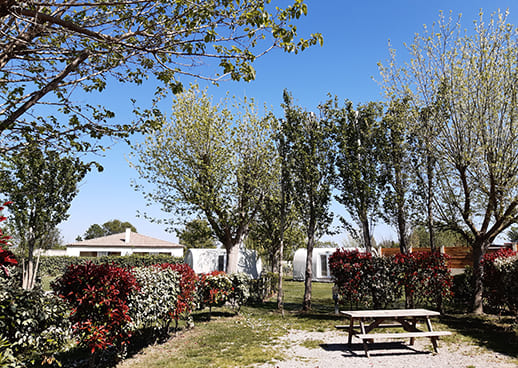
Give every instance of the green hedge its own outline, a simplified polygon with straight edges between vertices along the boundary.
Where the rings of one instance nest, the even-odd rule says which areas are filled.
[[[182,263],[183,259],[179,257],[175,257],[168,255],[131,255],[127,256],[105,256],[96,258],[92,257],[57,256],[42,256],[40,260],[40,276],[58,276],[63,274],[69,265],[73,265],[82,264],[89,261],[95,264],[112,264],[123,267],[139,267],[148,266],[156,264],[169,263]]]

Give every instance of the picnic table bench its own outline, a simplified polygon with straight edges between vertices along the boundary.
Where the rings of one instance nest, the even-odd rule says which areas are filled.
[[[437,340],[442,336],[446,336],[452,333],[448,331],[434,331],[430,319],[433,316],[440,316],[439,312],[422,309],[393,309],[391,310],[370,310],[340,311],[340,313],[347,317],[350,321],[348,329],[348,345],[350,346],[352,342],[352,337],[355,336],[362,340],[366,356],[369,358],[368,343],[372,343],[376,340],[381,339],[406,338],[410,338],[410,345],[413,345],[416,337],[425,337],[430,338],[432,344],[435,352],[438,352]],[[370,333],[376,328],[392,328],[395,327],[402,327],[406,332],[378,333]],[[418,320],[425,320],[428,331],[418,329]],[[360,326],[354,324],[357,320]],[[366,321],[370,321],[370,324],[366,325]],[[388,324],[383,323],[387,321],[392,322]]]

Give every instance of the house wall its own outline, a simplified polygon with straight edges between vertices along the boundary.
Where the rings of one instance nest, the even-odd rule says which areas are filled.
[[[133,254],[137,253],[152,254],[169,254],[175,257],[183,257],[183,248],[170,248],[156,247],[158,248],[148,247],[131,248],[121,247],[67,247],[66,256],[79,256],[82,254],[86,256],[97,256],[99,252],[104,252],[109,254],[107,255],[119,255],[124,256]]]

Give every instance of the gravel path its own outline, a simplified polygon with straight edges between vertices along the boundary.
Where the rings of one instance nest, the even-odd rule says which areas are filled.
[[[346,344],[347,334],[343,331],[311,332],[296,330],[292,330],[280,339],[279,344],[289,358],[289,361],[278,361],[271,364],[259,365],[258,368],[327,368],[331,367],[364,368],[370,367],[383,368],[441,368],[445,367],[466,368],[517,368],[516,361],[503,354],[488,351],[477,346],[469,345],[465,342],[449,343],[439,340],[439,354],[434,353],[429,339],[423,338],[416,339],[414,346],[408,346],[408,341],[402,342],[376,342],[369,350],[371,358],[365,357],[361,340],[354,338],[351,351]]]

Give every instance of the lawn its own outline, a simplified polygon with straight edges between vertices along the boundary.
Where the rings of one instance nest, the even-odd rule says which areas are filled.
[[[242,367],[259,363],[264,363],[284,357],[278,338],[291,329],[318,331],[334,330],[336,324],[344,324],[343,320],[334,314],[334,306],[331,293],[332,284],[324,283],[313,283],[312,304],[312,311],[304,313],[300,311],[304,284],[299,282],[285,281],[285,311],[284,316],[277,311],[275,298],[261,305],[243,307],[238,315],[229,309],[216,309],[209,322],[207,310],[195,313],[195,326],[193,330],[182,331],[164,343],[144,348],[116,367],[120,368],[185,367]],[[435,328],[456,331],[455,337],[448,337],[444,339],[445,344],[451,339],[458,339],[474,343],[483,348],[498,351],[518,359],[518,329],[513,318],[488,316],[478,317],[467,315],[448,313],[439,320],[434,321]]]

